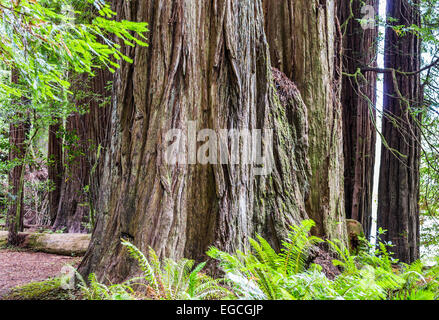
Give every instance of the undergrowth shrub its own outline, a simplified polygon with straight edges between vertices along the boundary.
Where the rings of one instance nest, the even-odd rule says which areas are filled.
[[[108,286],[98,282],[94,274],[90,274],[88,286],[82,279],[80,286],[86,300],[127,300],[137,298],[133,286],[144,286],[146,294],[144,298],[168,300],[193,300],[216,299],[224,298],[231,293],[225,287],[221,285],[222,279],[214,279],[202,272],[206,264],[205,262],[195,265],[194,260],[184,259],[176,261],[169,259],[165,259],[160,261],[155,251],[150,247],[148,258],[136,247],[126,240],[122,240],[122,244],[126,247],[129,253],[137,262],[144,276],[131,279],[121,284],[116,284]]]
[[[341,274],[333,280],[328,279],[323,272],[321,266],[314,264],[306,266],[307,254],[310,247],[324,240],[308,235],[315,222],[308,220],[302,222],[300,226],[293,226],[287,240],[283,242],[281,252],[277,253],[264,239],[258,236],[256,240],[250,240],[250,247],[244,252],[238,251],[234,254],[230,254],[211,247],[207,254],[217,260],[224,271],[236,297],[240,299],[276,299],[299,300],[373,300],[396,299],[438,299],[438,279],[439,269],[437,265],[427,271],[421,261],[417,261],[410,265],[398,263],[389,251],[390,244],[379,243],[376,248],[364,239],[361,240],[360,250],[354,255],[341,241],[326,241],[338,257],[331,262],[341,270]]]
[[[313,263],[307,264],[309,254],[314,246],[325,241],[309,234],[315,223],[311,220],[306,220],[297,226],[291,226],[288,236],[283,242],[280,252],[276,252],[265,239],[258,235],[249,241],[250,246],[231,254],[212,247],[208,250],[207,255],[218,262],[225,275],[223,279],[215,279],[202,272],[206,262],[195,265],[193,260],[183,259],[176,261],[169,259],[160,260],[154,250],[150,248],[147,256],[128,241],[122,240],[122,244],[126,247],[128,252],[138,263],[143,275],[123,283],[109,286],[98,283],[94,275],[90,275],[88,286],[82,281],[81,288],[86,299],[136,299],[134,285],[146,286],[147,298],[174,300],[200,299],[311,300],[434,300],[439,299],[439,257],[434,267],[426,268],[420,260],[409,265],[399,262],[391,256],[391,243],[378,243],[376,247],[360,237],[360,247],[354,254],[339,240],[325,240],[336,256],[331,262],[340,269],[340,274],[331,280],[325,275],[322,266]]]

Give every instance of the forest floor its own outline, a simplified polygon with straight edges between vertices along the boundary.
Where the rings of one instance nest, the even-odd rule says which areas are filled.
[[[0,300],[12,290],[15,287],[34,282],[42,281],[61,275],[61,269],[66,265],[70,265],[76,268],[78,265],[81,259],[80,257],[73,257],[50,254],[38,252],[18,250],[0,249]]]

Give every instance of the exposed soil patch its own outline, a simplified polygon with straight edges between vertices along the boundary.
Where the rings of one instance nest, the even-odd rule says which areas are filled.
[[[332,254],[323,246],[316,246],[310,253],[308,264],[312,263],[320,265],[322,267],[322,271],[326,276],[329,280],[334,280],[336,276],[342,273],[331,261],[337,257]]]
[[[72,257],[49,254],[37,252],[29,252],[6,250],[0,250],[0,299],[9,292],[12,288],[32,282],[42,281],[52,277],[60,276],[62,267],[68,264],[77,267],[81,259],[80,257]]]

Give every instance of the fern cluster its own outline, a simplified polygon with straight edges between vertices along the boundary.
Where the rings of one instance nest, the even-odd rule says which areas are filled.
[[[291,227],[291,231],[279,254],[259,235],[256,240],[250,240],[251,247],[248,254],[238,251],[234,254],[223,252],[215,248],[210,248],[207,255],[220,261],[220,265],[223,269],[236,297],[240,299],[276,299],[299,300],[369,300],[402,299],[437,299],[439,295],[439,283],[436,279],[439,275],[439,265],[427,271],[421,262],[417,261],[410,265],[402,264],[393,258],[388,248],[389,244],[379,243],[376,249],[363,238],[361,249],[355,255],[339,241],[326,241],[338,257],[331,262],[340,269],[340,274],[333,280],[328,279],[323,272],[321,266],[314,264],[306,265],[307,253],[312,246],[324,240],[309,235],[310,230],[314,225],[314,221],[306,220],[299,226]]]
[[[316,237],[309,235],[310,230],[316,224],[311,220],[304,220],[300,226],[291,226],[287,240],[283,241],[280,253],[276,252],[265,239],[258,235],[256,240],[250,239],[251,248],[247,251],[251,253],[244,253],[238,250],[235,255],[220,251],[212,246],[207,253],[210,257],[220,261],[220,265],[226,273],[226,277],[233,286],[233,291],[238,298],[245,299],[290,299],[299,298],[300,294],[296,295],[289,289],[294,286],[291,281],[299,280],[296,276],[306,271],[306,262],[308,254],[308,250],[318,243],[324,241]]]
[[[195,265],[194,260],[184,259],[177,261],[165,258],[162,262],[152,248],[149,249],[149,259],[136,247],[128,241],[123,240],[122,243],[128,250],[129,254],[136,259],[143,273],[146,284],[152,289],[152,293],[157,299],[174,300],[192,300],[211,299],[223,297],[228,293],[226,289],[221,286],[221,279],[214,279],[201,272],[207,263],[205,262]]]
[[[79,286],[83,295],[84,299],[89,300],[133,300],[134,292],[130,285],[131,281],[126,282],[121,284],[114,284],[108,286],[98,282],[94,273],[91,273],[88,278],[88,286],[86,283],[78,273],[77,277],[81,280]]]
[[[401,263],[394,259],[389,249],[390,244],[380,243],[375,247],[364,239],[360,239],[361,245],[359,250],[353,253],[338,240],[326,241],[336,256],[331,262],[341,271],[332,281],[324,274],[322,266],[315,264],[307,264],[310,249],[324,240],[310,235],[310,230],[316,224],[311,220],[306,220],[297,226],[291,226],[288,237],[283,241],[281,250],[277,253],[264,238],[258,235],[253,239],[248,240],[251,246],[242,251],[238,250],[233,254],[225,252],[213,247],[208,250],[207,255],[218,261],[225,274],[224,279],[214,279],[201,272],[207,263],[195,264],[193,260],[183,259],[176,261],[169,259],[160,260],[155,251],[150,248],[147,256],[128,241],[122,241],[128,252],[138,263],[143,274],[141,284],[147,286],[148,297],[154,299],[183,300],[194,299],[247,299],[264,300],[268,299],[305,300],[420,300],[435,300],[439,298],[439,257],[435,266],[427,269],[419,260],[410,265]],[[124,283],[108,286],[98,283],[93,273],[89,279],[89,286],[83,280],[81,286],[86,299],[131,299],[135,297],[132,286],[139,283],[139,277]]]

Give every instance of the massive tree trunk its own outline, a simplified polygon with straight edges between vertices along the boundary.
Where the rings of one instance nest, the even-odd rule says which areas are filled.
[[[344,168],[344,184],[346,217],[361,222],[367,239],[370,235],[372,220],[372,202],[375,154],[376,132],[375,124],[376,120],[375,106],[376,102],[376,91],[377,73],[369,72],[363,75],[358,74],[357,70],[365,66],[376,67],[378,26],[362,26],[358,20],[362,18],[366,12],[361,9],[368,4],[377,14],[378,10],[378,0],[363,1],[355,0],[353,1],[341,1],[338,11],[339,22],[343,25],[343,72],[350,75],[343,76],[342,91],[343,122]]]
[[[63,161],[62,134],[61,130],[62,126],[61,119],[57,118],[56,123],[49,126],[48,141],[48,178],[51,182],[52,188],[49,194],[49,211],[50,223],[52,226],[55,221],[58,210],[62,184],[63,176]]]
[[[278,248],[290,225],[307,217],[304,206],[304,195],[307,184],[307,119],[306,108],[294,84],[281,73],[274,69],[274,79],[264,31],[261,1],[118,1],[116,10],[120,19],[150,22],[150,48],[123,47],[124,52],[135,60],[133,66],[125,63],[117,73],[112,114],[112,132],[111,153],[107,154],[100,195],[103,199],[90,247],[80,267],[81,273],[96,272],[99,279],[114,281],[123,279],[135,272],[135,264],[130,260],[120,244],[120,237],[128,238],[144,252],[150,245],[161,257],[205,259],[205,252],[211,244],[229,252],[242,248],[257,231]],[[258,172],[255,165],[231,164],[225,161],[236,155],[232,153],[220,163],[201,163],[192,158],[200,149],[193,150],[191,124],[198,130],[206,128],[212,129],[210,139],[221,129],[273,129],[271,140],[269,131],[262,131],[263,146],[272,147],[273,161],[265,163],[266,172]],[[165,152],[167,148],[166,133],[172,129],[182,129],[188,137],[179,150],[188,154],[175,165],[165,162]],[[245,155],[246,142],[242,140],[238,150],[241,155]],[[199,137],[198,148],[205,142],[205,138]],[[223,139],[218,148],[224,150]],[[229,137],[226,141],[228,151],[230,144]]]
[[[309,130],[309,151],[312,174],[310,181],[310,194],[306,203],[307,214],[317,223],[317,227],[314,231],[316,235],[344,240],[346,232],[343,191],[342,112],[340,102],[341,69],[340,64],[339,31],[336,16],[336,1],[328,0],[295,0],[279,1],[265,0],[264,5],[266,30],[273,65],[285,73],[296,83],[305,103],[308,108]]]
[[[391,250],[395,253],[395,257],[406,263],[410,263],[419,257],[419,180],[420,152],[420,132],[417,124],[420,119],[420,113],[416,112],[420,106],[421,100],[420,74],[405,75],[398,72],[386,72],[384,79],[384,100],[383,137],[387,144],[382,147],[378,202],[378,227],[388,230],[382,240],[393,242],[394,246]],[[413,33],[399,34],[390,27],[386,29],[385,52],[385,67],[406,72],[412,72],[420,69],[420,39]],[[387,15],[396,19],[391,25],[420,25],[419,1],[396,0],[387,2]]]

